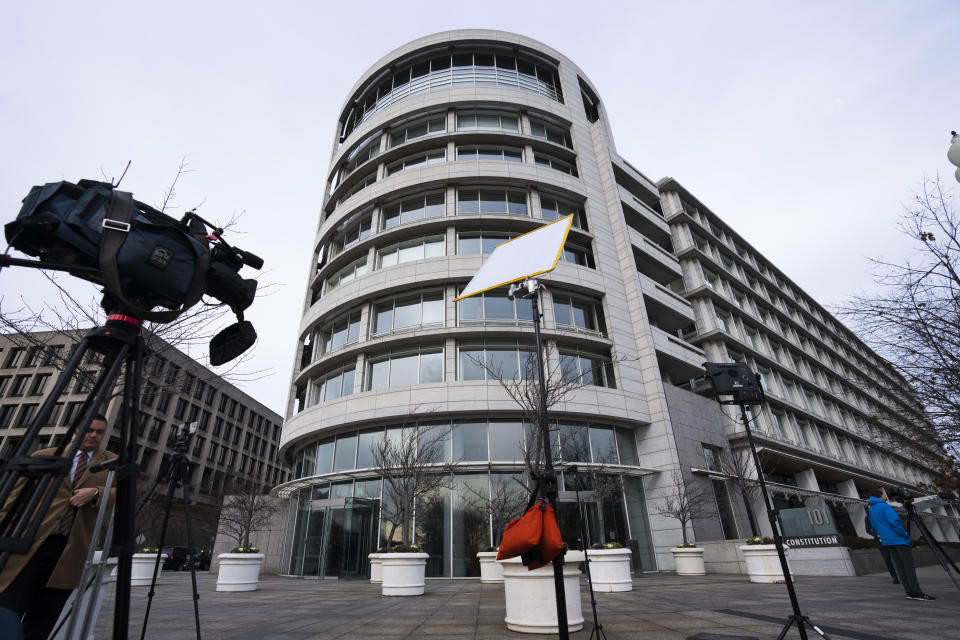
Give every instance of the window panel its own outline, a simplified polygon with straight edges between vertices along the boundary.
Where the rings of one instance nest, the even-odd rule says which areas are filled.
[[[452,439],[453,445],[453,461],[484,461],[488,460],[487,449],[487,422],[458,422],[453,425]]]

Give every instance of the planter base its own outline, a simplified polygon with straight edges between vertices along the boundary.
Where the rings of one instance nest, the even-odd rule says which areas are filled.
[[[236,592],[253,591],[258,588],[260,569],[265,556],[259,553],[254,554],[248,553],[227,553],[218,555],[219,567],[216,591],[221,592]]]
[[[671,549],[676,565],[676,575],[705,575],[705,567],[703,555],[705,550],[701,547],[676,547]]]
[[[381,593],[385,596],[412,596],[423,595],[425,588],[425,565],[429,555],[425,553],[380,553],[382,564],[382,574]]]
[[[633,585],[631,574],[631,559],[632,555],[630,549],[590,549],[586,552],[589,559],[589,568],[594,592],[621,592],[632,591]]]
[[[529,572],[518,557],[502,561],[506,607],[505,623],[509,630],[522,633],[541,634],[558,634],[558,627],[555,591],[552,564]],[[574,632],[583,628],[584,620],[581,607],[579,563],[585,559],[582,551],[570,551],[566,553],[563,573],[568,626],[569,631]]]

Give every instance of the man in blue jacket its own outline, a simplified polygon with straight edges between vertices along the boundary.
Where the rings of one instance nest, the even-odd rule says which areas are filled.
[[[919,586],[910,549],[911,539],[907,533],[897,513],[886,501],[887,497],[885,491],[881,488],[869,490],[869,499],[868,518],[873,529],[880,540],[880,544],[889,551],[898,575],[905,589],[907,599],[925,601],[931,601],[936,599],[922,592]]]

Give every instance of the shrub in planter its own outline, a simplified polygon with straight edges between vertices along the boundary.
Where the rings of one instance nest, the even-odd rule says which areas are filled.
[[[499,547],[489,546],[485,551],[481,551],[476,554],[479,562],[481,583],[486,584],[496,583],[498,584],[503,582],[503,567],[496,559],[499,551]]]
[[[616,542],[594,543],[586,553],[589,564],[590,576],[594,591],[599,592],[632,591],[631,564],[632,552]]]
[[[705,568],[703,555],[704,549],[691,542],[685,542],[671,549],[676,565],[676,571],[677,575],[705,575]]]
[[[400,544],[392,547],[385,553],[381,554],[382,570],[382,595],[389,596],[400,596],[423,595],[425,587],[425,566],[429,555],[422,552],[421,546],[414,544]]]
[[[784,583],[784,578],[777,550],[773,539],[769,537],[754,537],[746,540],[744,545],[739,548],[746,562],[748,574],[751,582],[760,583]],[[789,547],[785,546],[785,551],[789,551]]]
[[[218,555],[219,565],[216,590],[228,592],[253,591],[258,588],[260,570],[265,557],[255,545],[233,547],[231,552]]]

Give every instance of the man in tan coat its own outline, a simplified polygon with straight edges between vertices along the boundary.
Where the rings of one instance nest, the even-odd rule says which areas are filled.
[[[26,639],[44,640],[48,636],[72,590],[78,586],[92,536],[108,471],[91,473],[88,467],[116,457],[114,453],[99,450],[108,425],[104,416],[98,415],[92,420],[67,477],[63,479],[48,511],[44,516],[35,541],[28,553],[11,555],[0,577],[0,605],[21,615]],[[38,450],[35,455],[54,455],[55,449]]]

